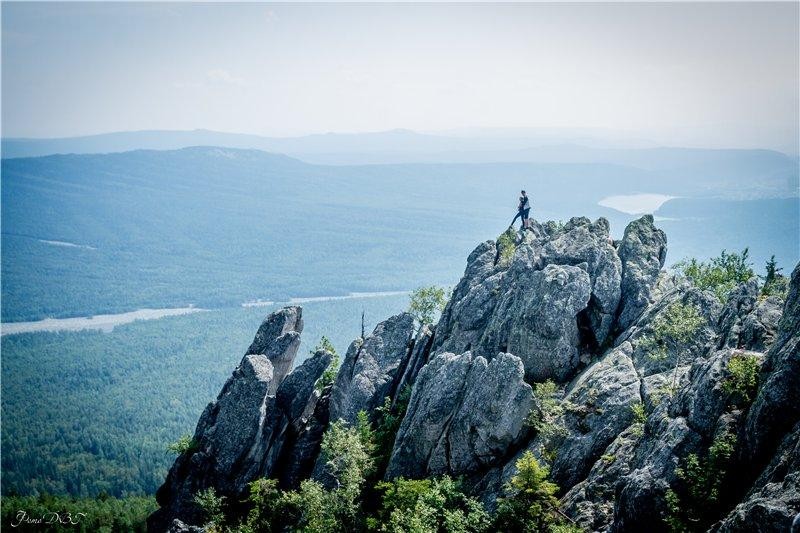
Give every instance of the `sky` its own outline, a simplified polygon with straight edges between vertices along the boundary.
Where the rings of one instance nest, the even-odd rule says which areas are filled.
[[[475,128],[581,128],[624,133],[668,144],[689,146],[766,148],[798,153],[799,3],[400,4],[2,3],[2,136],[7,137],[57,137],[143,129],[206,129],[287,137],[312,133],[379,131],[400,128],[429,132]]]

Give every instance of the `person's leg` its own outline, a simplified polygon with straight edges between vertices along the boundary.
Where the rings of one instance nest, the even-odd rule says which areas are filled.
[[[513,228],[514,223],[516,222],[517,218],[522,218],[523,216],[523,211],[521,210],[519,210],[512,221],[511,225]]]
[[[529,209],[525,209],[522,216],[523,224],[523,228],[527,229],[528,227],[529,229]]]

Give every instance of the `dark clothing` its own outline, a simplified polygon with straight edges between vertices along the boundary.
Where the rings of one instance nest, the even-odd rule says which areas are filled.
[[[515,223],[518,218],[527,219],[529,214],[530,209],[529,208],[527,209],[520,209],[512,221],[511,226]]]
[[[520,210],[523,210],[528,211],[530,208],[530,204],[529,197],[525,196],[524,196],[520,198]],[[526,217],[524,218],[527,218],[527,214]]]

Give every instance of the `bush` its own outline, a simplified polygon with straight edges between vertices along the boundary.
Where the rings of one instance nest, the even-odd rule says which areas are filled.
[[[677,349],[671,387],[669,391],[674,391],[676,386],[677,370],[680,365],[683,347],[692,341],[705,322],[705,320],[694,305],[677,302],[673,302],[666,308],[664,313],[657,316],[653,323],[653,330],[651,334],[644,337],[640,340],[640,345],[649,352],[648,356],[654,360],[662,360],[667,358],[669,346]]]
[[[198,444],[192,436],[187,434],[182,436],[176,441],[167,445],[167,451],[180,455],[187,452],[191,453],[197,450]]]
[[[206,489],[195,494],[194,501],[204,512],[206,523],[205,528],[214,530],[221,527],[225,519],[223,508],[225,498],[217,495],[215,490],[212,486]]]
[[[777,266],[777,262],[774,255],[767,261],[765,269],[767,274],[763,277],[764,282],[761,293],[762,297],[776,296],[785,299],[788,293],[788,279],[784,276],[780,274],[781,268]]]
[[[376,409],[378,416],[375,432],[375,456],[376,468],[379,474],[382,474],[389,462],[395,439],[400,426],[407,410],[412,391],[412,386],[406,385],[398,394],[393,406],[390,397],[384,397],[384,404]]]
[[[556,443],[567,434],[567,430],[561,418],[564,412],[564,408],[559,400],[557,386],[551,379],[547,381],[533,384],[534,405],[527,417],[526,423],[535,429],[542,437],[544,442],[541,452],[551,463],[555,458]]]
[[[314,388],[319,392],[333,385],[340,366],[340,359],[334,347],[330,341],[326,336],[322,336],[319,343],[310,353],[312,355],[322,350],[326,351],[332,354],[331,361],[326,369],[317,381]]]
[[[516,241],[517,235],[512,226],[510,227],[498,237],[496,242],[498,253],[498,257],[497,261],[499,264],[506,265],[510,262],[514,255],[517,246]]]
[[[493,528],[498,531],[509,532],[531,532],[566,531],[576,530],[560,515],[558,508],[558,500],[555,495],[559,490],[558,486],[548,480],[549,469],[539,463],[531,452],[527,451],[516,463],[517,472],[505,487],[505,497],[498,499],[498,507],[494,519]]]
[[[369,520],[370,528],[376,531],[396,533],[416,532],[433,533],[441,532],[478,533],[488,531],[490,524],[490,517],[481,504],[476,500],[465,495],[462,491],[459,483],[446,476],[436,479],[408,480],[401,478],[388,482],[379,482],[375,488],[382,493],[381,505],[376,518]]]
[[[746,282],[754,276],[749,259],[749,251],[746,247],[740,254],[727,252],[723,250],[719,257],[711,258],[708,262],[700,261],[695,259],[685,260],[675,264],[673,268],[688,278],[693,284],[702,289],[711,290],[720,301],[724,303],[727,299],[729,292],[742,283]]]
[[[636,403],[631,405],[631,410],[633,414],[634,420],[634,424],[645,424],[647,420],[647,416],[644,403]]]
[[[445,307],[448,299],[448,294],[445,288],[434,286],[415,288],[410,297],[410,302],[409,311],[420,324],[432,324]]]
[[[734,433],[724,433],[715,439],[709,449],[706,457],[702,459],[696,454],[689,454],[682,467],[676,469],[676,474],[682,485],[678,491],[671,489],[666,493],[666,500],[668,511],[665,521],[671,531],[706,531],[713,523],[717,521],[724,510],[721,505],[721,492],[727,477],[736,444],[736,437]]]
[[[737,353],[732,356],[728,362],[727,367],[727,374],[722,383],[723,390],[732,396],[732,403],[743,407],[750,404],[754,398],[758,387],[759,372],[761,364],[759,357],[755,354]]]

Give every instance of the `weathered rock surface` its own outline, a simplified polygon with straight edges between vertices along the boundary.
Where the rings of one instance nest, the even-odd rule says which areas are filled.
[[[620,332],[632,325],[650,303],[652,298],[652,289],[656,282],[666,257],[666,236],[662,230],[655,228],[652,215],[646,215],[641,218],[630,223],[625,230],[624,236],[619,247],[619,254],[622,266],[621,295],[617,328]]]
[[[542,270],[534,270],[523,261],[515,261],[503,283],[503,295],[475,350],[475,354],[491,357],[500,352],[513,353],[522,359],[529,379],[536,381],[551,379],[562,382],[567,380],[575,371],[580,363],[580,339],[577,318],[578,313],[587,307],[591,292],[591,283],[588,273],[580,267],[549,265]]]
[[[314,394],[314,384],[330,361],[331,354],[320,351],[289,375],[275,373],[274,360],[281,369],[291,368],[297,349],[302,328],[302,313],[300,307],[290,307],[272,314],[263,322],[248,352],[255,351],[261,353],[248,353],[225,384],[216,400],[207,406],[200,418],[193,439],[193,447],[180,455],[170,470],[164,485],[157,491],[157,500],[161,507],[148,521],[150,530],[165,531],[175,518],[190,524],[200,524],[203,518],[193,499],[196,493],[212,486],[221,495],[237,499],[245,494],[249,482],[272,473],[277,460],[303,428],[303,419],[312,413],[317,398]],[[271,341],[267,335],[276,335]]]
[[[411,397],[406,415],[399,430],[386,474],[387,480],[401,476],[414,478],[443,474],[457,475],[470,474],[501,461],[526,430],[524,422],[532,404],[532,390],[524,381],[524,369],[520,360],[511,354],[500,354],[490,362],[468,352],[461,355],[447,354],[438,355],[420,372]]]
[[[351,344],[333,386],[330,404],[330,417],[332,421],[342,419],[350,423],[355,423],[359,411],[370,413],[383,403],[385,397],[394,398],[399,383],[413,351],[414,319],[409,313],[401,313],[377,325],[372,334],[362,341],[360,339]]]
[[[272,364],[274,377],[272,387],[268,393],[274,394],[285,376],[290,372],[300,343],[300,335],[303,329],[302,308],[295,306],[290,306],[269,315],[261,324],[246,354],[256,354],[265,355]]]
[[[515,461],[528,449],[551,468],[551,478],[562,488],[561,510],[586,530],[611,532],[666,531],[667,493],[686,484],[677,473],[691,453],[703,458],[716,438],[738,436],[714,531],[786,531],[800,510],[800,264],[794,271],[785,307],[777,297],[761,298],[756,278],[734,289],[723,306],[711,292],[700,290],[681,277],[663,273],[667,237],[646,216],[630,223],[621,242],[610,241],[608,221],[574,218],[564,224],[534,222],[515,244],[506,234],[500,243],[485,241],[470,254],[465,271],[437,325],[416,330],[412,316],[402,313],[379,324],[370,336],[352,343],[333,386],[318,392],[314,386],[331,357],[321,351],[290,373],[303,324],[300,308],[288,308],[266,318],[239,367],[201,417],[195,436],[197,448],[178,457],[157,497],[162,508],[148,521],[152,531],[188,531],[201,520],[191,500],[196,492],[210,486],[238,502],[248,481],[261,476],[277,477],[283,487],[294,487],[309,476],[324,482],[319,445],[330,422],[341,418],[352,424],[361,410],[374,414],[387,396],[394,402],[403,387],[413,387],[408,407],[397,434],[385,478],[455,475],[492,510],[515,469]],[[751,406],[740,404],[723,385],[730,379],[729,361],[744,352],[763,361],[757,394]],[[674,304],[692,305],[699,313],[701,325],[688,339],[653,342]],[[554,431],[541,433],[527,421],[530,412],[545,405],[532,396],[531,381],[558,381]]]
[[[782,531],[790,531],[794,520],[800,513],[800,424],[785,439],[771,462],[756,482],[745,498],[714,530],[719,532]]]

